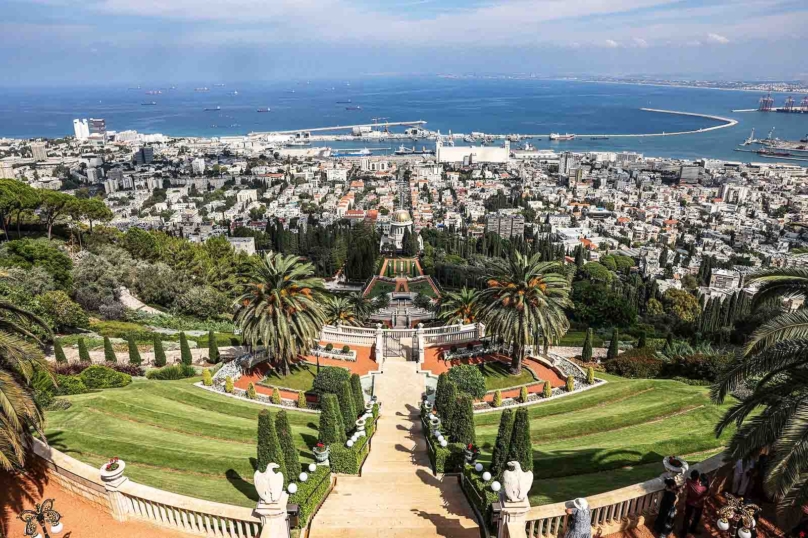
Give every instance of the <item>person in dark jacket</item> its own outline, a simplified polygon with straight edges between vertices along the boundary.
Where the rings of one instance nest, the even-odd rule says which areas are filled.
[[[671,532],[673,528],[676,515],[677,493],[678,489],[674,478],[667,478],[664,483],[665,487],[659,507],[659,511],[653,527],[655,534],[660,538],[666,538]]]

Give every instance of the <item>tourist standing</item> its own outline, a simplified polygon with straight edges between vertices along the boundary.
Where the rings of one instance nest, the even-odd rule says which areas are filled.
[[[685,507],[685,515],[682,527],[682,535],[685,536],[689,533],[696,534],[696,530],[701,518],[703,511],[708,489],[703,483],[698,470],[693,470],[685,484],[685,492],[686,496]]]
[[[659,508],[659,512],[655,521],[653,529],[659,538],[666,538],[672,531],[676,514],[677,494],[677,486],[674,478],[666,478],[664,482],[665,486]]]
[[[738,459],[736,462],[733,473],[733,478],[732,493],[738,497],[746,497],[750,483],[755,465],[755,461],[751,460],[746,462],[742,459]]]
[[[567,522],[567,530],[564,538],[591,538],[591,515],[587,500],[583,498],[579,498],[573,501],[573,507],[566,509],[566,513],[570,516]]]

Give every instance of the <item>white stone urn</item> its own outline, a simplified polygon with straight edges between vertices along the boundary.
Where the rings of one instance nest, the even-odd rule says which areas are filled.
[[[116,458],[112,458],[111,460],[103,464],[100,468],[100,475],[103,482],[113,483],[120,480],[123,476],[126,465],[123,460]]]
[[[365,405],[365,411],[368,413],[372,413],[373,407],[373,402],[367,402]]]
[[[321,448],[316,446],[312,449],[314,454],[316,461],[318,465],[329,465],[330,446],[325,446]]]
[[[674,478],[682,477],[686,474],[689,468],[689,464],[682,458],[677,456],[666,456],[663,460],[663,465],[670,476]]]
[[[366,418],[359,418],[355,423],[356,427],[356,431],[361,433],[364,434],[366,422]]]

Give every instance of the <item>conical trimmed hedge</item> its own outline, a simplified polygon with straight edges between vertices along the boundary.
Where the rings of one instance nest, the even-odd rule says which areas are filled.
[[[117,358],[111,343],[110,337],[104,337],[103,341],[104,353],[105,362],[112,363],[117,363]]]
[[[354,397],[349,380],[342,383],[338,397],[341,414],[346,434],[350,432],[354,429],[357,415],[354,403]]]
[[[130,335],[128,339],[129,364],[136,365],[141,365],[142,361],[138,348],[133,336]]]
[[[473,401],[471,396],[463,392],[457,400],[452,416],[454,441],[467,445],[476,443],[476,439],[473,414]]]
[[[301,469],[301,465],[299,459],[299,455],[292,436],[292,431],[286,411],[281,410],[277,413],[275,419],[275,426],[278,437],[285,462],[286,470],[290,473],[287,482],[296,481]]]
[[[607,360],[613,359],[617,357],[619,352],[619,331],[615,328],[612,333],[610,344],[607,353]]]
[[[58,340],[54,340],[54,349],[55,361],[58,363],[67,363],[67,359],[62,346]]]
[[[532,449],[530,435],[530,426],[528,409],[524,407],[517,409],[515,414],[514,423],[508,453],[507,461],[518,461],[523,471],[533,470],[533,464]]]
[[[265,471],[269,463],[275,463],[280,466],[275,472],[282,472],[286,481],[288,475],[286,469],[285,462],[273,419],[269,411],[265,409],[259,413],[258,422],[257,457],[257,470],[262,472]]]
[[[359,374],[352,374],[350,380],[351,388],[353,395],[355,410],[357,415],[362,413],[364,409],[365,403],[364,393],[361,384],[361,380]]]
[[[505,409],[501,416],[499,427],[492,456],[490,471],[493,476],[498,478],[505,469],[514,422],[514,411],[511,409]]]
[[[87,348],[85,339],[81,336],[78,340],[78,348],[79,358],[80,362],[87,362],[87,363],[91,362],[89,352]]]
[[[321,411],[319,425],[319,441],[327,446],[334,443],[338,443],[346,439],[345,433],[338,401],[336,395],[332,394],[322,394],[320,398]]]
[[[181,354],[181,361],[183,364],[190,365],[192,364],[192,356],[190,348],[185,333],[181,332],[179,337]]]
[[[593,351],[592,346],[593,333],[591,328],[588,328],[586,332],[585,338],[582,349],[581,360],[584,362],[590,362],[592,358]]]
[[[208,336],[208,361],[212,364],[217,364],[220,360],[220,355],[214,331],[209,331]]]
[[[167,361],[165,352],[160,337],[156,335],[153,342],[154,354],[154,366],[159,367],[165,366]]]

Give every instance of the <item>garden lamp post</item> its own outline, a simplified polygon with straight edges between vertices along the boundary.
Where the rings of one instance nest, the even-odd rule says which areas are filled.
[[[53,510],[54,499],[47,499],[41,504],[35,504],[35,510],[25,510],[17,517],[26,523],[24,534],[31,537],[38,538],[50,538],[45,524],[50,524],[50,532],[55,535],[61,533],[63,526],[60,521],[61,516],[57,511]],[[43,534],[38,533],[40,526]]]

